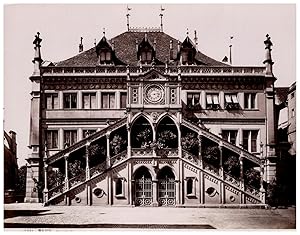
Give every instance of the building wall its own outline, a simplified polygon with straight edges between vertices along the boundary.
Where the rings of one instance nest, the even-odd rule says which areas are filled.
[[[290,88],[288,96],[288,139],[291,145],[289,152],[292,155],[296,155],[296,84],[294,83]]]

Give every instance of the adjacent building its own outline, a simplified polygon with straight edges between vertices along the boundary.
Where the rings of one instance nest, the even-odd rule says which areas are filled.
[[[17,152],[16,134],[13,130],[8,133],[4,130],[4,168],[3,166],[4,172],[4,202],[7,203],[11,203],[16,201],[16,186],[18,178]]]

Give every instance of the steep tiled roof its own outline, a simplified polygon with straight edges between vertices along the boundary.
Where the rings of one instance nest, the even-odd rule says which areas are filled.
[[[140,44],[145,36],[145,32],[133,32],[129,31],[121,34],[111,39],[110,42],[114,41],[114,48],[116,57],[121,61],[126,64],[131,65],[137,65],[138,61],[137,56],[136,45],[136,41]],[[178,41],[165,33],[161,32],[147,32],[147,36],[149,41],[153,45],[154,40],[156,40],[156,57],[159,61],[164,62],[169,61],[170,55],[170,40],[174,41],[173,42],[173,55],[177,55]],[[55,66],[96,66],[98,61],[96,52],[94,47],[73,57],[63,61],[58,62]],[[205,65],[212,66],[228,66],[228,65],[215,60],[209,57],[198,51],[195,57],[195,59]]]
[[[280,104],[286,102],[287,100],[288,93],[289,91],[289,87],[276,87],[275,90],[275,102],[276,104]]]

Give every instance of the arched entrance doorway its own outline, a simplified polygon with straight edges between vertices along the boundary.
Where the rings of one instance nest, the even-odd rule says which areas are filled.
[[[152,180],[151,174],[150,174],[148,169],[146,167],[142,166],[136,171],[134,179],[135,179],[135,205],[138,206],[150,206],[152,203],[153,199]]]
[[[176,193],[175,176],[170,167],[163,167],[159,172],[157,177],[158,179],[158,202],[159,206],[174,206],[176,201]]]

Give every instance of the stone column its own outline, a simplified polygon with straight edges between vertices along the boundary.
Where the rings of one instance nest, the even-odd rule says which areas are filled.
[[[108,198],[108,202],[107,200],[108,205],[112,205],[112,195],[113,197],[112,193],[113,195],[112,191],[113,193],[112,179],[111,172],[108,172],[107,175],[107,179],[108,183],[107,181],[108,191],[108,196],[107,194]]]
[[[219,145],[220,160],[219,163],[219,175],[222,180],[224,180],[224,176],[223,161],[223,145],[222,141]],[[220,181],[220,203],[223,204],[224,204],[225,200],[224,189],[224,185],[223,181]]]
[[[133,202],[132,197],[133,192],[132,181],[132,163],[130,159],[128,162],[128,204],[131,205],[132,205],[132,200]]]
[[[152,181],[153,185],[153,199],[152,206],[157,207],[158,205],[158,181],[159,180],[155,179]]]
[[[43,192],[44,194],[44,198],[43,205],[47,205],[46,204],[48,201],[48,190],[47,179],[47,175],[48,165],[44,160],[44,188]]]
[[[111,132],[107,132],[106,134],[107,146],[106,145],[107,149],[107,157],[106,162],[107,164],[106,165],[108,170],[111,166],[110,157],[110,136]]]
[[[59,149],[63,150],[64,148],[64,132],[62,128],[59,128],[58,134],[59,136],[58,135],[59,141]]]
[[[245,190],[244,181],[244,172],[243,159],[243,155],[241,154],[239,159],[240,163],[240,187],[241,191],[243,191]],[[241,193],[240,203],[243,204],[245,203],[244,197],[244,193],[242,192]]]
[[[199,148],[198,151],[199,151],[198,155],[199,159],[198,158],[199,163],[198,163],[201,169],[203,169],[203,165],[202,150],[202,140],[203,138],[201,132],[199,132],[198,135],[198,144]]]
[[[102,108],[102,102],[101,97],[102,99],[101,95],[101,92],[99,91],[97,91],[97,108],[100,109]]]
[[[265,204],[266,202],[265,200],[266,192],[264,188],[264,167],[265,161],[266,160],[262,159],[260,165],[260,199],[261,203]]]
[[[82,95],[82,91],[78,91],[78,96],[77,94],[78,99],[77,103],[79,103],[77,105],[78,109],[83,109],[83,102]]]
[[[131,156],[131,130],[129,122],[126,127],[127,129],[128,146],[127,147],[127,157],[130,158]]]
[[[68,191],[69,189],[69,182],[68,167],[68,162],[69,154],[65,154],[67,155],[64,155],[65,163],[65,187],[64,191]],[[66,205],[70,205],[70,200],[68,195],[66,193],[65,195],[65,199]]]
[[[59,109],[63,109],[63,91],[59,91],[58,93],[59,101]]]
[[[86,154],[85,152],[86,160],[86,180],[87,182],[90,178],[90,174],[89,159],[89,152],[90,142],[87,142],[85,146],[86,148]],[[89,181],[86,185],[87,199],[87,205],[91,205],[91,187]]]
[[[115,102],[115,107],[116,109],[120,109],[120,91],[116,91]]]
[[[178,201],[179,199],[179,204],[184,204],[184,182],[183,177],[184,179],[183,172],[183,163],[181,159],[179,159],[179,176],[178,183],[176,185],[176,192],[180,192],[177,195],[179,196]]]

